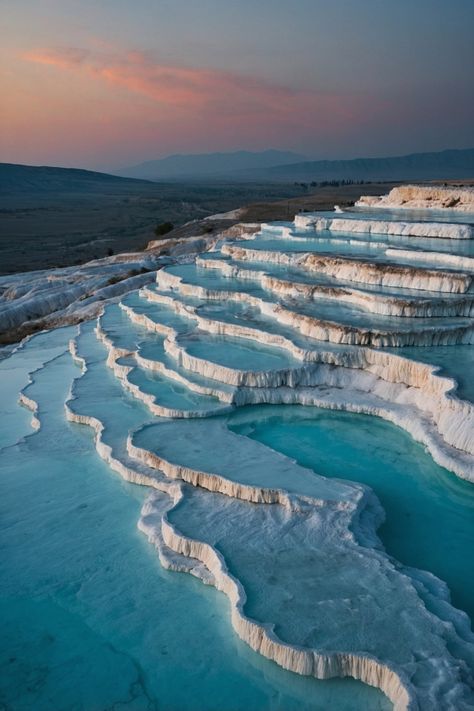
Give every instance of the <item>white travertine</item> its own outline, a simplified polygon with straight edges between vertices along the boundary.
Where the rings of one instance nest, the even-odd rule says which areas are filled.
[[[314,253],[266,251],[224,244],[221,252],[249,264],[249,269],[217,259],[201,260],[200,265],[242,281],[242,291],[193,284],[167,268],[157,273],[157,289],[144,286],[139,294],[147,305],[134,308],[133,298],[120,305],[134,336],[126,335],[120,317],[99,316],[95,335],[107,348],[106,362],[126,391],[145,404],[157,421],[123,433],[118,451],[105,438],[106,424],[75,405],[74,385],[66,408],[67,418],[94,428],[97,452],[125,479],[154,489],[143,506],[139,527],[156,548],[163,567],[192,574],[225,593],[230,600],[232,624],[238,635],[255,650],[289,670],[319,678],[350,676],[382,689],[398,709],[468,711],[465,664],[471,644],[454,622],[457,614],[445,600],[448,622],[431,613],[408,572],[393,564],[376,542],[376,514],[359,526],[359,517],[370,510],[369,495],[361,485],[318,478],[320,488],[313,496],[290,493],[284,488],[244,478],[244,466],[258,468],[258,461],[233,458],[237,474],[233,477],[225,469],[223,452],[219,455],[219,435],[212,437],[217,421],[201,419],[248,404],[301,404],[376,415],[403,428],[428,449],[435,461],[459,476],[474,481],[474,404],[457,397],[455,380],[439,375],[437,367],[373,347],[473,342],[471,258],[410,250],[391,250],[411,263],[405,266]],[[434,648],[413,646],[413,656],[399,664],[388,654],[363,652],[340,641],[328,651],[320,644],[291,642],[275,632],[278,618],[266,624],[245,614],[246,589],[221,548],[205,537],[200,508],[195,532],[185,534],[176,523],[177,512],[192,500],[206,502],[212,522],[224,507],[245,506],[245,517],[259,511],[295,530],[312,516],[330,521],[329,531],[340,525],[337,541],[355,571],[359,560],[352,547],[366,535],[362,554],[393,581],[393,597],[410,585],[420,606],[410,610],[410,626],[423,619],[436,641]],[[331,299],[393,318],[438,316],[447,322],[431,328],[422,323],[410,330],[395,327],[367,329],[301,314],[287,302],[277,303],[277,297]],[[165,406],[135,383],[145,382],[131,373],[140,368],[151,370],[195,393],[216,398],[218,402],[188,410]],[[215,453],[215,469],[181,459],[178,445],[175,459],[160,452],[160,440],[174,442],[173,432],[186,438],[199,423]],[[251,263],[269,260],[359,283],[380,286],[380,292],[357,287],[315,285],[274,277]],[[236,368],[219,361],[221,344],[216,350],[192,349],[194,344],[214,339],[231,347],[240,339],[256,344],[261,370],[242,360]],[[452,225],[420,223],[397,234],[456,238]],[[420,298],[383,293],[387,286],[420,290]],[[268,300],[245,291],[245,283],[254,280],[270,294]],[[265,355],[282,348],[281,367],[265,367]],[[235,307],[235,318],[224,319],[220,305],[228,301]],[[278,225],[268,230],[287,240],[292,228]],[[73,341],[70,349],[87,374],[87,363]],[[164,310],[152,305],[164,306],[188,322],[168,314],[167,326],[159,322]],[[419,264],[428,260],[453,269],[424,268]],[[318,222],[317,229],[339,229],[342,220],[335,218],[329,228]],[[423,297],[423,290],[440,292],[440,296]],[[465,317],[461,325],[450,323],[451,317]],[[310,537],[302,534],[302,545],[311,546]],[[398,222],[391,229],[406,229]],[[154,338],[159,344],[154,358]],[[113,328],[119,323],[120,335]]]
[[[315,215],[303,215],[295,216],[295,227],[301,229],[313,229],[317,232],[323,231],[347,233],[355,233],[389,235],[450,239],[474,239],[474,229],[468,224],[454,224],[442,222],[407,222],[396,220],[359,219],[343,218],[328,218]]]
[[[416,209],[439,210],[451,210],[457,212],[474,213],[474,189],[470,187],[465,187],[405,185],[401,185],[392,189],[387,195],[379,196],[363,196],[356,202],[356,206],[387,209]]]

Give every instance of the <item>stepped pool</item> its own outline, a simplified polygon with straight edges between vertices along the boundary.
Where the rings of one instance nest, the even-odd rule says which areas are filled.
[[[245,408],[228,418],[228,425],[233,431],[259,441],[321,475],[359,481],[371,487],[381,502],[386,517],[378,532],[387,551],[405,565],[428,570],[447,583],[454,603],[474,620],[474,562],[469,551],[474,535],[474,489],[469,482],[462,481],[434,463],[430,456],[402,430],[371,416],[329,411],[299,406],[260,406]]]
[[[381,219],[386,234],[319,232],[314,225],[335,215],[326,213],[264,227],[238,244],[224,240],[195,263],[164,267],[155,274],[157,283],[105,304],[99,319],[33,336],[0,361],[2,428],[0,432],[0,582],[2,614],[0,702],[6,710],[107,709],[190,711],[295,710],[375,711],[385,709],[469,711],[474,705],[474,565],[474,408],[471,381],[474,290],[469,217],[353,211],[345,219]],[[453,261],[448,268],[431,256],[421,268],[409,250],[445,254]],[[408,249],[396,263],[385,257],[379,242]],[[287,255],[311,252],[300,262]],[[425,222],[435,237],[422,237]]]
[[[40,405],[42,428],[2,452],[2,544],[1,591],[2,618],[0,698],[7,709],[93,709],[118,708],[221,709],[226,708],[283,709],[340,707],[350,710],[352,697],[363,707],[382,709],[389,707],[380,693],[352,680],[317,681],[285,672],[253,652],[233,634],[228,620],[227,603],[223,595],[188,576],[162,570],[153,550],[136,528],[145,490],[119,480],[96,455],[89,431],[64,420],[63,410],[69,387],[79,371],[66,353],[68,333],[63,331],[59,347],[64,353],[37,372],[30,394]],[[54,352],[59,341],[55,333],[33,339],[23,355],[32,363],[33,355],[45,350],[48,339]],[[124,398],[124,409],[134,406]]]

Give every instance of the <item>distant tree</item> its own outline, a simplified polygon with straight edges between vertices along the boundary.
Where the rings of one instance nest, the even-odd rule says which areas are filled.
[[[166,235],[168,233],[174,229],[174,224],[170,222],[164,222],[157,225],[154,230],[154,234],[159,237]]]
[[[108,248],[107,252],[108,256],[112,256],[114,254],[114,250],[112,248]]]

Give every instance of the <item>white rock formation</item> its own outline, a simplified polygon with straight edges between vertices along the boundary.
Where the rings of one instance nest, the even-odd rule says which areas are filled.
[[[164,270],[158,274],[158,282],[161,288],[175,290],[184,295],[195,296],[209,300],[242,302],[254,306],[267,316],[276,320],[280,323],[296,328],[302,335],[336,344],[367,345],[382,347],[414,345],[418,346],[449,345],[474,342],[474,323],[470,320],[457,323],[447,323],[443,327],[431,325],[407,329],[402,320],[399,331],[393,327],[385,329],[379,326],[355,326],[342,322],[298,311],[298,302],[289,302],[275,303],[245,292],[216,290],[184,282],[180,277]],[[149,296],[151,291],[147,290],[145,294]]]
[[[392,220],[328,218],[302,214],[295,217],[295,227],[301,229],[311,228],[318,232],[324,231],[346,233],[355,233],[389,235],[393,235],[409,237],[439,238],[446,239],[474,239],[474,230],[471,225],[463,224],[453,224],[441,222],[406,222]]]
[[[407,185],[393,188],[386,196],[363,196],[356,202],[356,206],[364,207],[397,209],[401,208],[420,209],[447,209],[474,214],[474,187],[452,187]]]
[[[214,248],[222,236],[218,234],[186,238],[157,240],[148,244],[147,251],[138,253],[125,253],[93,261],[77,266],[20,273],[0,277],[0,335],[8,333],[12,340],[18,331],[19,339],[24,335],[22,328],[32,331],[72,324],[95,317],[100,313],[104,301],[116,298],[153,281],[157,270],[170,258],[161,254],[172,253],[172,260],[191,259],[198,254]],[[236,225],[223,233],[228,240],[234,238],[245,239],[246,234],[250,235],[261,226],[253,223],[252,225]]]
[[[327,285],[315,282],[311,283],[298,281],[296,277],[283,279],[259,269],[243,267],[231,261],[219,259],[202,259],[198,257],[196,261],[198,267],[217,270],[225,277],[231,279],[248,280],[258,282],[262,288],[275,294],[276,296],[341,302],[381,315],[405,317],[441,317],[470,316],[474,315],[474,294],[454,299],[447,299],[428,297],[418,298],[366,290],[343,284]],[[413,257],[413,250],[394,250],[387,250],[387,256],[401,254],[415,261],[423,261],[424,253],[415,252]],[[442,264],[462,267],[466,258],[443,254],[442,257],[446,257],[446,261],[439,259]]]
[[[473,285],[473,277],[470,273],[444,271],[435,269],[427,269],[417,266],[400,265],[395,263],[371,262],[367,260],[327,255],[320,255],[316,252],[289,252],[266,250],[260,250],[228,244],[223,244],[222,253],[237,261],[266,262],[288,266],[302,267],[310,271],[335,277],[348,281],[384,287],[391,287],[429,291],[439,291],[449,293],[466,293]]]
[[[239,405],[268,403],[303,404],[347,410],[380,416],[404,428],[417,440],[425,444],[436,461],[460,476],[474,481],[474,405],[458,399],[454,393],[456,382],[436,374],[436,368],[394,354],[359,348],[355,351],[336,353],[329,351],[304,351],[287,339],[258,329],[242,329],[228,324],[222,329],[217,326],[211,327],[202,320],[198,323],[201,330],[237,337],[254,338],[257,342],[288,349],[293,357],[305,360],[304,365],[280,371],[259,371],[235,370],[217,363],[190,355],[179,343],[179,334],[166,337],[164,345],[166,352],[178,363],[191,373],[196,373],[209,381],[233,386],[239,389],[231,393],[209,388],[206,392],[225,402],[233,402]],[[159,371],[172,378],[176,377],[169,368],[160,367]],[[149,367],[142,359],[137,358],[138,364]],[[121,351],[115,351],[116,358]],[[327,388],[335,389],[328,393]]]
[[[66,410],[70,419],[94,428],[98,453],[125,479],[154,489],[144,505],[139,526],[156,548],[163,565],[171,569],[189,572],[223,591],[230,599],[233,628],[253,649],[287,669],[322,679],[349,675],[382,689],[399,710],[445,708],[451,711],[468,711],[470,698],[468,668],[471,642],[462,616],[442,600],[449,624],[426,609],[418,580],[392,562],[376,544],[375,529],[381,514],[369,491],[360,485],[317,477],[269,449],[226,431],[221,423],[210,420],[205,423],[206,439],[198,426],[199,420],[187,420],[186,438],[192,446],[186,455],[176,435],[181,424],[174,421],[151,426],[164,432],[158,438],[146,423],[127,437],[127,451],[94,412],[100,404],[95,383],[104,381],[96,355],[90,351],[91,329],[74,347],[75,356],[85,364],[93,358],[93,372],[84,364],[82,377],[77,380]],[[243,571],[234,555],[250,530],[261,561],[257,572],[261,580],[270,564],[278,579],[278,590],[293,600],[291,607],[273,604],[272,596],[265,596],[268,624],[245,613],[250,571]],[[347,638],[347,626],[354,625],[354,607],[345,610],[343,598],[339,616],[347,616],[344,624],[334,627],[331,586],[348,585],[361,593],[353,598],[353,605],[362,605],[371,621]],[[210,441],[219,447],[218,471],[198,470],[186,461],[190,454],[199,460]],[[288,467],[293,472],[288,480],[295,493],[256,484],[261,474],[273,477],[278,470],[283,477]],[[294,575],[279,559],[290,548],[300,575]],[[142,440],[165,448],[166,457],[142,445]],[[368,653],[364,647],[371,638],[377,653]],[[319,588],[321,601],[315,606],[311,598]],[[245,443],[251,456],[239,456]],[[324,573],[329,559],[332,567],[331,576]],[[114,412],[120,422],[127,410]],[[101,396],[107,401],[112,394],[105,390]],[[240,572],[245,573],[246,585],[239,578]],[[122,437],[126,436],[127,426],[124,421]],[[281,546],[275,543],[283,535]]]
[[[440,375],[438,368],[415,359],[379,349],[388,346],[474,343],[472,257],[389,247],[384,260],[319,253],[257,248],[266,238],[256,235],[254,245],[213,242],[216,254],[193,265],[160,269],[153,287],[147,273],[138,295],[125,296],[120,303],[95,304],[100,311],[96,324],[83,324],[69,347],[81,370],[65,406],[67,419],[93,428],[97,453],[124,479],[150,489],[139,523],[166,568],[190,573],[228,595],[233,629],[255,651],[296,673],[317,677],[350,676],[382,689],[398,711],[472,710],[472,679],[474,640],[465,615],[451,606],[445,586],[428,573],[405,568],[386,554],[375,533],[384,513],[370,489],[358,483],[321,477],[249,438],[231,432],[220,415],[247,404],[302,404],[375,415],[403,428],[426,447],[436,463],[474,483],[474,403],[458,396],[456,380]],[[292,225],[264,226],[273,244],[294,238]],[[21,402],[33,412],[33,426],[38,426],[42,416],[27,384],[21,391]],[[300,269],[301,282],[261,268],[264,262]],[[29,287],[19,280],[3,301],[31,299]],[[36,287],[54,307],[61,284],[45,287],[44,278]],[[404,235],[440,230],[432,221],[407,227]],[[443,236],[458,240],[466,225],[443,225]],[[317,313],[329,301],[331,319]]]

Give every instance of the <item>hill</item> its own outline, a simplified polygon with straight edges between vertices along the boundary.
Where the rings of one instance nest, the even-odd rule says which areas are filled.
[[[93,192],[100,188],[126,188],[132,186],[136,188],[145,187],[150,184],[146,181],[119,177],[114,175],[81,169],[43,166],[34,166],[4,163],[0,163],[0,190],[2,194],[10,194],[38,192]]]
[[[0,164],[0,274],[73,265],[125,251],[143,249],[154,236],[154,228],[162,222],[171,222],[176,226],[217,213],[229,211],[256,200],[272,201],[301,194],[301,187],[277,182],[258,185],[241,181],[236,184],[197,182],[155,182],[119,177],[91,171],[77,169],[9,164]]]
[[[167,180],[204,178],[229,177],[240,171],[262,170],[272,166],[278,166],[301,161],[304,157],[296,153],[276,150],[268,150],[261,152],[242,151],[217,153],[172,155],[163,159],[148,161],[116,172],[121,176],[154,180]]]
[[[445,150],[440,152],[418,153],[401,156],[377,158],[361,158],[348,160],[322,161],[307,161],[270,167],[263,170],[241,172],[241,179],[254,180],[263,180],[283,182],[302,181],[306,182],[339,180],[370,181],[406,181],[458,179],[474,179],[474,149],[460,149],[458,150]]]

